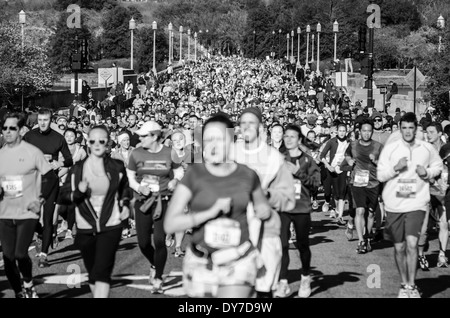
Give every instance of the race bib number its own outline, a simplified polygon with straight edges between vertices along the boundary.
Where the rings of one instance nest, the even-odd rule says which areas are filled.
[[[149,188],[151,192],[156,193],[160,191],[159,181],[159,177],[158,176],[150,175],[144,175],[144,176],[141,182],[141,186],[145,186]]]
[[[205,226],[204,237],[205,235],[205,243],[210,247],[219,249],[223,248],[236,247],[240,245],[241,233],[239,222],[228,218],[220,218],[215,220],[209,221]]]
[[[357,170],[356,172],[355,170],[354,185],[356,187],[364,187],[368,186],[369,180],[369,170]]]
[[[396,195],[400,198],[414,198],[416,197],[417,187],[417,183],[415,179],[401,179],[398,181]]]
[[[301,181],[297,179],[294,179],[294,185],[295,195],[295,199],[298,200],[301,198]]]
[[[5,198],[15,198],[22,197],[23,195],[23,180],[22,176],[4,176],[1,181],[1,185],[3,189]]]
[[[103,195],[92,195],[90,199],[90,201],[93,207],[97,214],[98,215],[100,215],[105,198],[105,196]]]

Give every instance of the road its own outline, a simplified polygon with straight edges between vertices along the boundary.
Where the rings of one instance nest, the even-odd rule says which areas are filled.
[[[316,211],[312,215],[313,223],[310,238],[312,254],[312,298],[392,298],[397,296],[400,282],[393,256],[393,247],[389,242],[383,241],[374,245],[374,251],[360,256],[356,252],[357,240],[350,241],[344,236],[344,227],[338,227],[328,214]],[[115,298],[160,298],[185,297],[182,285],[181,272],[182,258],[174,258],[174,247],[170,248],[165,273],[165,281],[164,294],[158,295],[151,294],[148,279],[149,265],[141,254],[137,245],[135,232],[132,237],[121,241],[117,254],[110,297]],[[49,255],[50,267],[44,269],[38,268],[34,250],[30,251],[33,260],[36,289],[41,298],[91,298],[90,291],[86,283],[87,277],[79,252],[73,248],[73,240],[65,240]],[[419,269],[416,282],[423,293],[423,297],[450,298],[450,268],[437,268],[438,243],[437,234],[432,234],[430,242],[430,248],[427,254],[430,265],[430,271],[424,272]],[[291,298],[296,297],[300,278],[300,264],[298,252],[291,243],[290,254],[289,281],[292,292]],[[15,294],[10,290],[4,271],[0,270],[0,297],[12,298]],[[183,246],[190,240],[186,237]]]

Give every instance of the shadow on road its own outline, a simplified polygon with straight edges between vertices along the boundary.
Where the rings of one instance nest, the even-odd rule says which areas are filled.
[[[435,295],[445,291],[450,288],[450,276],[448,275],[441,275],[437,277],[418,279],[416,281],[417,286],[421,289],[423,298],[429,298]]]
[[[323,275],[323,273],[319,271],[312,270],[313,279],[311,285],[312,292],[311,296],[318,294],[332,288],[343,285],[344,283],[351,282],[356,282],[361,279],[357,276],[361,276],[361,273],[349,272],[341,272],[336,275]]]

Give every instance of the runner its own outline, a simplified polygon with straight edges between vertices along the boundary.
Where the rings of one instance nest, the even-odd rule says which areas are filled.
[[[30,131],[22,139],[37,147],[43,152],[45,157],[57,174],[61,167],[69,167],[73,165],[72,157],[65,138],[50,127],[52,113],[50,109],[41,108],[38,112],[38,123],[39,127]],[[51,195],[45,203],[43,209],[42,247],[39,255],[39,261],[38,266],[42,268],[50,266],[47,257],[53,236],[56,235],[55,228],[56,221],[55,206],[59,191],[59,183],[51,190]],[[64,161],[59,161],[60,152]]]
[[[76,215],[77,234],[74,242],[80,250],[86,269],[89,275],[89,285],[94,298],[108,298],[110,290],[111,276],[115,261],[115,255],[119,245],[122,231],[122,221],[129,216],[128,180],[123,162],[106,157],[109,132],[105,126],[95,126],[90,131],[88,137],[89,157],[79,162],[71,169],[61,190],[60,199],[62,203],[76,205]]]
[[[372,230],[374,222],[374,212],[378,204],[379,186],[379,182],[376,177],[377,162],[383,146],[378,142],[371,139],[373,131],[373,124],[369,119],[363,119],[361,126],[361,139],[351,143],[346,152],[346,159],[350,166],[354,166],[352,173],[352,181],[353,185],[351,189],[354,202],[356,208],[355,223],[358,239],[357,254],[363,254],[372,250],[373,235]],[[363,237],[365,232],[366,238]]]
[[[32,262],[28,254],[28,249],[31,243],[38,221],[43,202],[50,197],[51,191],[57,184],[57,178],[51,166],[45,158],[43,153],[36,147],[22,140],[19,132],[24,126],[25,120],[20,114],[7,114],[3,122],[2,131],[6,144],[0,151],[0,178],[1,182],[0,195],[0,240],[3,252],[3,257],[6,276],[17,298],[38,298],[33,282],[32,273]],[[39,175],[42,175],[42,190],[40,180]]]
[[[150,271],[149,282],[153,285],[152,293],[163,293],[163,274],[167,256],[167,249],[165,243],[166,234],[163,227],[163,223],[168,203],[177,184],[183,178],[183,169],[180,165],[173,162],[170,148],[161,145],[162,133],[162,127],[154,121],[145,122],[137,132],[141,139],[141,146],[133,151],[130,158],[127,170],[130,186],[135,191],[134,195],[136,200],[135,207],[136,229],[139,247],[142,253],[150,263]],[[152,246],[152,232],[155,247]]]
[[[186,293],[191,297],[246,298],[252,296],[257,274],[257,262],[258,254],[250,241],[249,228],[246,215],[248,204],[252,202],[256,217],[265,220],[273,216],[260,184],[259,179],[255,172],[243,165],[237,164],[230,160],[230,153],[233,143],[233,125],[226,115],[219,114],[207,120],[203,128],[204,163],[193,165],[175,191],[172,201],[168,209],[164,227],[167,233],[176,233],[190,228],[194,229],[191,243],[183,262],[183,280]],[[192,213],[184,214],[184,208],[190,203]]]
[[[425,217],[427,206],[430,200],[429,191],[429,180],[437,176],[441,173],[443,165],[439,155],[432,145],[415,138],[415,134],[418,126],[417,119],[414,113],[406,113],[400,121],[400,130],[402,138],[386,145],[380,156],[377,168],[377,177],[380,182],[386,182],[383,191],[383,200],[385,204],[387,213],[385,231],[386,235],[394,244],[395,259],[401,279],[401,287],[399,293],[399,298],[420,298],[420,293],[415,283],[417,264],[417,246],[421,228]]]
[[[312,209],[310,197],[312,189],[316,189],[320,184],[320,172],[319,168],[312,157],[303,152],[299,148],[299,144],[303,142],[303,136],[299,127],[295,125],[287,125],[284,137],[284,142],[287,148],[286,157],[287,167],[294,177],[294,181],[296,204],[294,209],[290,211],[280,213],[281,223],[281,240],[283,249],[280,276],[280,279],[275,296],[280,297],[288,297],[291,291],[288,282],[289,252],[289,244],[290,224],[293,223],[296,234],[297,248],[299,252],[302,265],[300,287],[298,293],[299,298],[306,298],[310,296],[311,292],[311,278],[310,274],[311,252],[309,245],[309,234],[311,226],[311,213]]]

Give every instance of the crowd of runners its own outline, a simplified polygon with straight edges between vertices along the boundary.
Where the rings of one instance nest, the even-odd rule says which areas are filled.
[[[436,116],[428,112],[419,118],[398,109],[392,114],[365,107],[359,101],[352,103],[344,88],[336,87],[330,78],[306,68],[288,66],[283,61],[214,56],[185,66],[161,79],[146,73],[140,76],[135,86],[127,90],[116,84],[104,99],[96,101],[89,90],[84,90],[81,100],[75,100],[69,109],[69,116],[39,107],[20,114],[0,109],[2,128],[0,142],[0,220],[1,264],[17,298],[35,298],[39,296],[33,284],[30,244],[37,244],[39,268],[50,267],[48,256],[57,247],[58,237],[73,241],[81,252],[93,297],[108,297],[117,250],[121,239],[129,238],[135,230],[139,249],[149,264],[149,281],[153,293],[163,293],[164,273],[169,247],[175,245],[175,257],[183,257],[183,285],[189,297],[287,297],[292,294],[288,283],[289,245],[295,244],[302,264],[298,297],[305,298],[311,295],[311,250],[309,244],[312,211],[320,210],[335,221],[349,241],[356,237],[355,254],[371,253],[373,245],[384,239],[393,241],[395,260],[399,274],[399,298],[417,298],[421,295],[415,283],[416,269],[428,270],[426,251],[427,231],[438,227],[440,248],[437,267],[449,267],[446,256],[450,197],[447,193],[450,121],[438,122]],[[186,250],[181,249],[183,240],[188,242]],[[324,204],[319,205],[319,195],[324,196]]]

